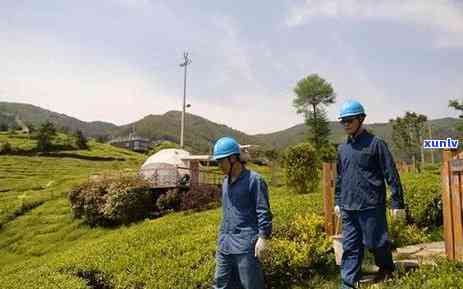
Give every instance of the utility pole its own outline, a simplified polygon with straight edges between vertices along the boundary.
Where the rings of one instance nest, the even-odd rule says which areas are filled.
[[[180,67],[184,67],[184,87],[183,104],[183,108],[181,118],[181,128],[180,143],[180,147],[183,148],[184,146],[184,135],[185,119],[186,99],[186,85],[187,71],[187,67],[192,61],[188,57],[188,52],[184,52],[184,62],[180,64]]]

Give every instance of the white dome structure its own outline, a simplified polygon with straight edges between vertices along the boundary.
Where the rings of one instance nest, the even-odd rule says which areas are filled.
[[[179,166],[184,167],[188,167],[188,166],[187,162],[181,160],[183,159],[181,158],[185,158],[191,155],[190,154],[189,152],[181,149],[164,149],[154,154],[147,159],[142,166],[142,168],[148,165],[158,163],[162,163]]]
[[[140,175],[146,179],[150,180],[155,187],[175,187],[182,176],[189,173],[188,167],[190,167],[189,161],[183,159],[190,157],[190,153],[187,151],[179,149],[164,149],[149,157],[143,164],[140,170]],[[186,167],[187,169],[181,169]]]

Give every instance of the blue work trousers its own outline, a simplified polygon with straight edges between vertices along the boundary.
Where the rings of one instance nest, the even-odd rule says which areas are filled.
[[[342,288],[354,288],[355,283],[360,280],[361,268],[365,248],[369,249],[374,255],[376,265],[381,269],[392,272],[394,269],[390,244],[388,240],[387,231],[386,209],[383,206],[378,208],[356,211],[342,210],[343,238],[343,253],[341,267]]]
[[[216,268],[213,289],[265,289],[264,281],[264,277],[261,264],[257,257],[255,257],[253,252],[242,254],[225,254],[217,250],[216,257]]]

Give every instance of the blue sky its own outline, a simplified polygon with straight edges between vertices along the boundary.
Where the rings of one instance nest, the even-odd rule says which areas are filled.
[[[1,0],[0,8],[0,100],[29,103],[88,121],[99,120],[122,124],[133,122],[149,114],[159,114],[172,110],[180,110],[183,92],[183,70],[179,67],[185,50],[189,51],[192,61],[188,75],[187,100],[192,106],[187,111],[249,133],[265,133],[287,128],[303,121],[292,106],[293,89],[298,80],[311,73],[317,73],[332,84],[337,94],[337,103],[328,107],[329,118],[335,120],[339,107],[345,99],[358,99],[364,103],[368,114],[367,122],[384,122],[409,110],[425,114],[432,118],[456,116],[456,112],[448,108],[448,99],[463,99],[463,0],[376,0],[226,1],[84,0],[76,1],[54,0]]]

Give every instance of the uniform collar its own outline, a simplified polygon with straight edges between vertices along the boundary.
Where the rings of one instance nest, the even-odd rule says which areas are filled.
[[[352,136],[348,136],[348,143],[355,143],[359,141],[361,139],[368,134],[368,131],[366,129],[362,129],[364,130],[358,135],[356,137]]]
[[[243,167],[243,169],[241,171],[239,176],[231,183],[232,185],[238,182],[245,177],[245,175],[249,170],[247,168]],[[224,176],[226,177],[227,184],[228,182],[228,176]]]

